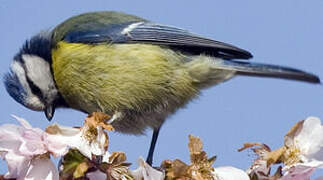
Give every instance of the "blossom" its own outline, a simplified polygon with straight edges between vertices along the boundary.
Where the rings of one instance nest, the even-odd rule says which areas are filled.
[[[283,163],[283,167],[278,168],[274,176],[282,180],[298,180],[309,179],[312,174],[316,168],[323,168],[323,126],[322,126],[319,118],[314,117],[310,117],[305,120],[299,122],[293,126],[285,136],[284,142],[283,146],[277,149],[272,151],[267,145],[259,143],[246,143],[239,151],[249,148],[253,148],[253,150],[258,156],[251,167],[247,170],[248,174],[252,177],[254,176],[258,178],[270,177],[270,169],[272,164],[276,164]],[[258,149],[253,147],[258,146]]]
[[[102,113],[93,113],[86,118],[84,125],[80,128],[74,128],[63,126],[56,124],[49,126],[46,130],[47,134],[46,139],[51,148],[55,148],[61,144],[66,147],[66,151],[69,148],[74,148],[80,151],[82,154],[92,160],[92,155],[102,156],[106,153],[108,144],[108,137],[106,133],[103,128],[110,130],[113,128],[108,125],[103,123],[108,116]]]
[[[109,163],[111,167],[108,169],[110,178],[108,179],[122,179],[127,180],[131,179],[140,180],[162,180],[165,178],[165,174],[161,171],[159,171],[153,168],[149,165],[140,157],[138,160],[139,167],[137,169],[133,170],[129,170],[127,166],[123,165],[123,160],[119,162],[116,162],[120,160],[120,155],[123,156],[123,154],[118,153],[114,153],[109,157],[111,158],[103,158],[103,162]],[[103,180],[107,179],[107,174],[99,170],[94,170],[96,171],[86,173],[86,177],[90,179],[91,180]],[[131,176],[127,175],[130,174]]]
[[[108,139],[107,135],[101,126],[94,123],[91,118],[97,120],[95,116],[89,116],[87,120],[82,128],[74,128],[62,126],[55,124],[50,126],[44,131],[38,128],[34,128],[25,120],[19,117],[13,116],[15,118],[20,122],[20,126],[12,124],[7,124],[0,126],[0,157],[6,161],[8,166],[8,173],[3,177],[8,178],[27,179],[29,178],[37,180],[38,179],[58,179],[58,171],[53,163],[50,159],[50,155],[57,157],[63,156],[68,152],[70,148],[75,148],[88,158],[91,159],[93,155],[106,157],[110,154],[107,151]],[[104,125],[105,129],[110,126]]]
[[[224,167],[220,167],[214,168],[213,176],[214,174],[214,179],[219,180],[250,180],[250,179],[247,173],[244,171],[240,169],[234,167],[228,166],[222,166]]]
[[[59,179],[59,175],[56,167],[51,160],[47,157],[36,157],[38,158],[33,158],[30,164],[26,174],[24,178],[26,180],[57,180]]]
[[[135,169],[137,170],[130,171],[130,173],[134,178],[138,180],[142,179],[147,180],[163,180],[165,178],[165,174],[164,173],[153,168],[149,165],[140,157],[138,160],[139,168]]]
[[[48,152],[51,152],[55,154],[60,154],[61,150],[61,146],[57,146],[60,148],[48,148],[48,144],[44,139],[46,133],[40,129],[34,128],[25,120],[21,118],[13,116],[20,122],[21,126],[11,124],[7,124],[0,126],[0,157],[6,161],[8,165],[8,173],[6,173],[4,177],[6,178],[27,179],[32,176],[34,180],[41,179],[58,179],[58,172],[53,163],[49,158]],[[39,173],[37,172],[45,172],[49,174]],[[36,176],[33,175],[39,174]]]
[[[86,124],[81,128],[75,128],[67,127],[56,124],[48,127],[46,131],[50,132],[46,134],[46,139],[51,148],[57,147],[57,141],[65,145],[66,149],[73,148],[78,149],[82,154],[90,159],[92,158],[92,155],[104,155],[106,151],[106,145],[107,137],[101,126],[97,126],[94,131],[90,131],[90,127]]]
[[[316,168],[323,168],[323,127],[319,118],[314,117],[310,117],[305,120],[299,122],[289,131],[285,137],[285,146],[286,150],[281,158],[285,165],[286,165],[283,169],[284,179],[289,179],[286,177],[294,177],[296,176],[303,177],[303,179],[309,178]]]
[[[297,166],[290,167],[285,173],[279,180],[309,180],[310,178],[310,177],[315,170],[317,168],[313,167],[306,166],[300,165],[295,165]]]

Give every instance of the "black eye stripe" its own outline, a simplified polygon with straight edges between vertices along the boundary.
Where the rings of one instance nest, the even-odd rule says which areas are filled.
[[[26,78],[27,76],[27,81],[30,87],[32,93],[39,97],[41,99],[45,98],[44,97],[43,94],[40,89],[40,88],[36,86],[34,82],[33,83],[27,75]]]
[[[38,88],[26,74],[26,78],[32,92],[34,94],[40,98],[41,101],[44,97],[39,87]]]

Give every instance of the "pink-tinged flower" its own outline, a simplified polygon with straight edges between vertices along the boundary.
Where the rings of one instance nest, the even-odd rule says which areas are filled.
[[[59,174],[57,169],[54,163],[50,160],[48,156],[46,157],[44,157],[40,156],[40,157],[33,158],[29,165],[29,167],[26,174],[24,178],[24,180],[58,180],[59,178]]]
[[[13,153],[6,153],[8,154],[4,155],[4,159],[8,164],[8,168],[9,172],[4,177],[9,179],[12,178],[19,180],[58,180],[59,178],[59,174],[57,168],[56,168],[54,163],[49,159],[49,156],[44,155],[31,158],[25,156],[21,156]]]
[[[20,155],[17,154],[12,151],[3,151],[0,153],[0,157],[6,161],[7,163],[8,168],[8,172],[4,175],[4,177],[9,179],[12,178],[23,179],[27,173],[27,167],[29,166],[31,159],[32,158]]]
[[[137,170],[130,171],[130,173],[135,179],[139,180],[143,179],[144,180],[163,180],[165,178],[165,174],[164,173],[153,168],[149,165],[141,158],[138,159],[139,168],[135,169]]]
[[[294,166],[290,168],[289,168],[287,173],[278,180],[310,180],[310,177],[315,170],[316,169],[315,167],[311,167],[307,166],[297,165],[298,166]]]
[[[38,128],[32,128],[28,122],[21,118],[13,116],[20,122],[21,126],[7,124],[0,127],[0,157],[6,161],[8,165],[8,173],[5,174],[5,178],[28,179],[27,177],[34,174],[34,172],[48,172],[49,174],[45,175],[41,174],[32,178],[35,180],[46,179],[58,179],[58,172],[53,163],[49,158],[46,142],[44,139],[46,133]]]
[[[68,152],[69,148],[77,148],[82,154],[91,159],[93,155],[103,155],[107,156],[109,155],[106,151],[108,142],[106,133],[103,130],[101,126],[92,126],[87,123],[86,122],[82,128],[73,128],[56,125],[49,126],[46,130],[46,132],[38,128],[34,128],[25,120],[19,117],[13,116],[15,118],[20,122],[20,125],[7,124],[0,126],[0,157],[4,159],[7,162],[9,171],[5,176],[5,178],[12,178],[23,179],[28,177],[32,178],[47,179],[45,178],[54,179],[58,178],[58,173],[54,165],[50,160],[50,155],[57,157],[63,156]],[[32,177],[38,173],[40,176]]]
[[[287,179],[289,177],[293,177],[294,179],[297,177],[301,177],[304,179],[309,178],[316,168],[323,168],[323,127],[319,118],[314,117],[310,117],[303,121],[302,121],[295,125],[285,137],[285,144],[286,150],[284,154],[282,159],[285,165],[286,165],[283,169],[284,179]]]
[[[250,180],[249,175],[248,177],[247,173],[240,169],[234,168],[236,167],[226,166],[222,166],[224,167],[220,167],[214,168],[214,174],[213,172],[214,178],[214,179],[219,180]]]

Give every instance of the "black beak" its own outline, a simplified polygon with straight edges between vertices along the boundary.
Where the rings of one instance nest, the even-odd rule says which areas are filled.
[[[50,121],[51,121],[54,115],[55,109],[53,105],[49,105],[49,107],[48,105],[44,111],[45,115],[49,122]]]

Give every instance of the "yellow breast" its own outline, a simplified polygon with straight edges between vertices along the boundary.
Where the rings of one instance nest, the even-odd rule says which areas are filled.
[[[160,105],[170,103],[178,103],[179,106],[184,104],[197,94],[198,90],[193,84],[193,80],[184,64],[184,57],[180,54],[168,49],[153,45],[143,44],[99,44],[94,45],[75,43],[59,42],[56,49],[53,50],[52,54],[53,62],[52,66],[55,80],[61,94],[70,106],[87,112],[102,111],[107,113],[125,109],[146,110]]]

